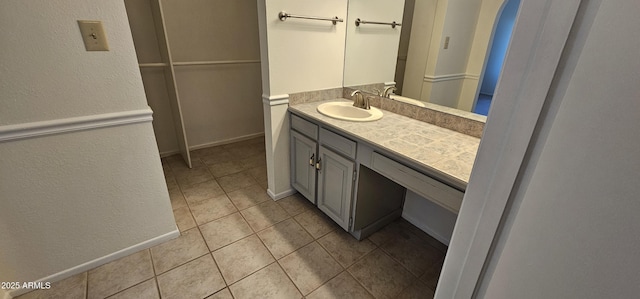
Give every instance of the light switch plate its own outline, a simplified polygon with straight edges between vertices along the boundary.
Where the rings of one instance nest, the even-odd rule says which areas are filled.
[[[101,21],[85,20],[78,20],[78,22],[86,50],[89,51],[109,51],[109,48],[105,33]]]

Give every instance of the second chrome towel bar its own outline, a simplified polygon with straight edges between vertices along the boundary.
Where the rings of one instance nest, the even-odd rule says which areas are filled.
[[[288,18],[293,18],[306,19],[313,20],[330,21],[335,25],[339,22],[343,22],[344,20],[336,16],[332,18],[320,17],[306,16],[290,14],[285,12],[286,11],[283,11],[279,12],[278,17],[281,21],[285,21]]]
[[[385,25],[389,25],[393,28],[397,27],[395,26],[400,26],[403,24],[399,23],[396,23],[395,21],[388,23],[390,22],[384,22],[366,21],[362,20],[359,18],[357,18],[355,22],[355,23],[356,26],[360,26],[360,24],[368,24]]]

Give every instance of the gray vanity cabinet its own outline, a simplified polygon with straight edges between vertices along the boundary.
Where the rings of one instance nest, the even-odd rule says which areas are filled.
[[[314,204],[316,204],[315,191],[316,193],[316,171],[317,143],[309,138],[306,137],[296,131],[292,130],[291,133],[291,182],[293,187],[306,198]]]
[[[350,227],[350,222],[356,166],[355,160],[356,146],[355,142],[306,120],[291,114],[291,183],[294,188],[343,228],[348,231]]]
[[[344,229],[348,230],[350,226],[350,222],[351,206],[353,190],[353,183],[355,179],[355,162],[345,158],[338,154],[320,145],[319,153],[318,172],[318,183],[317,206],[321,210],[331,218]]]

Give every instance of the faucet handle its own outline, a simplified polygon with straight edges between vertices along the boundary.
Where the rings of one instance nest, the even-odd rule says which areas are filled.
[[[383,95],[380,95],[387,98],[390,98],[390,94],[398,90],[396,86],[387,86],[384,91]]]

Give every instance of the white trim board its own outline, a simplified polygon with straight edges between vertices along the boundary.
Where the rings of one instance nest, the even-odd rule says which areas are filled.
[[[294,194],[298,192],[294,189],[289,189],[279,193],[274,193],[271,189],[267,189],[267,194],[275,201],[276,201]]]
[[[289,102],[289,94],[276,95],[270,96],[263,94],[262,96],[262,100],[264,104],[268,104],[270,106],[275,106],[279,105],[288,104]]]
[[[175,230],[170,232],[118,251],[68,269],[37,280],[35,282],[56,282],[72,276],[89,270],[118,259],[149,248],[178,237],[181,234],[177,228]],[[20,289],[9,292],[5,296],[6,299],[22,295],[32,290]]]
[[[435,83],[440,82],[457,80],[470,79],[479,80],[479,75],[468,74],[464,73],[459,73],[455,74],[437,75],[431,76],[425,75],[423,79],[424,82]]]
[[[11,141],[34,138],[52,135],[96,129],[131,124],[150,122],[153,120],[151,109],[136,110],[92,115],[51,120],[10,125],[0,126],[0,143]]]
[[[503,68],[493,100],[493,105],[485,127],[476,159],[466,191],[435,295],[435,299],[473,298],[476,288],[481,281],[483,270],[506,207],[514,187],[552,82],[568,37],[578,11],[581,0],[547,0],[543,1],[522,1]]]

